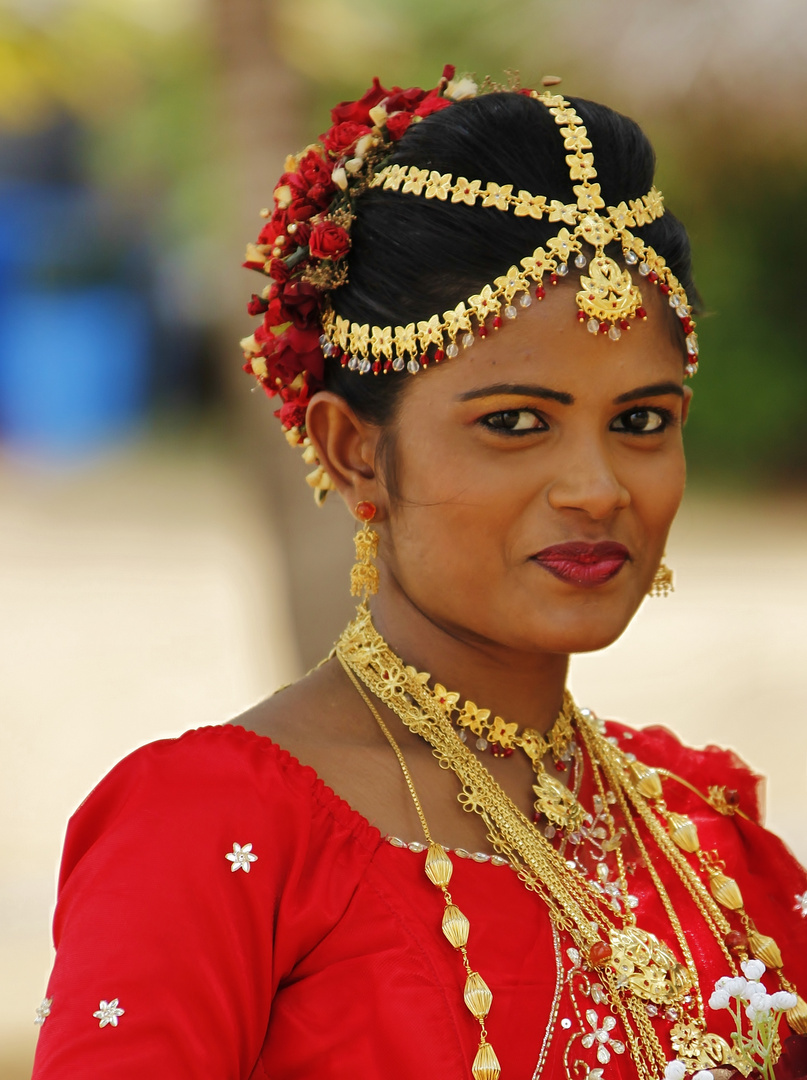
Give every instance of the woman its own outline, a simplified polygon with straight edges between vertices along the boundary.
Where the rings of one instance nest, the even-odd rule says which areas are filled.
[[[476,1077],[663,1077],[805,1074],[807,1007],[795,987],[807,984],[807,880],[787,849],[758,825],[757,778],[727,751],[688,751],[663,729],[633,731],[578,710],[564,688],[569,654],[605,647],[620,635],[647,593],[670,590],[662,552],[685,485],[681,435],[697,361],[687,237],[652,186],[653,152],[635,123],[599,105],[540,91],[478,89],[448,68],[434,91],[385,89],[376,81],[360,101],[336,106],[330,131],[288,163],[247,264],[272,278],[250,307],[262,325],[244,344],[248,369],[274,398],[289,442],[302,446],[318,501],[334,488],[360,524],[352,583],[360,608],[330,657],[310,674],[227,726],[201,729],[138,750],[110,773],[73,818],[66,845],[56,919],[57,960],[46,1000],[35,1077]]]

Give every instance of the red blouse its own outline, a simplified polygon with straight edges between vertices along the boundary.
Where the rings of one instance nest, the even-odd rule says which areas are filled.
[[[463,1003],[464,970],[440,930],[444,900],[423,873],[424,854],[393,845],[296,760],[269,740],[233,726],[203,728],[140,748],[116,766],[83,803],[69,823],[53,933],[57,950],[34,1069],[34,1080],[248,1080],[333,1080],[349,1076],[369,1080],[468,1080],[480,1030]],[[470,920],[469,959],[494,992],[488,1034],[502,1064],[502,1080],[531,1080],[544,1046],[544,1077],[565,1077],[564,1055],[605,1079],[636,1076],[605,1003],[592,991],[573,1009],[566,982],[575,960],[565,939],[557,956],[546,908],[508,866],[453,856],[452,896]],[[676,788],[669,805],[695,818],[704,848],[717,847],[760,930],[777,938],[790,977],[807,990],[807,876],[781,841],[753,822],[720,815],[684,788]],[[686,750],[668,731],[609,725],[609,732],[647,764],[662,764],[704,789],[715,783],[739,790],[742,809],[756,817],[756,778],[726,750]],[[687,933],[706,998],[727,966],[687,892],[670,873],[664,881]],[[670,940],[670,928],[651,883],[639,869],[631,881],[640,926]],[[706,1010],[711,1028],[727,1036],[726,1015]],[[671,1023],[661,1015],[657,1022],[663,1043]],[[555,998],[558,1008],[547,1039],[547,1027]]]

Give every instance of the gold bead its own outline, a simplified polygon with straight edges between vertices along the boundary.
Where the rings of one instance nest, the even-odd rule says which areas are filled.
[[[442,922],[442,931],[454,948],[463,948],[467,943],[470,926],[469,921],[465,915],[453,904],[448,904],[445,909]]]
[[[484,1042],[480,1045],[472,1066],[472,1072],[475,1080],[498,1080],[501,1071],[501,1067],[497,1057],[492,1047],[488,1043]]]
[[[670,813],[667,818],[670,837],[682,850],[691,853],[698,851],[700,847],[697,828],[692,820],[685,815]]]
[[[442,887],[447,886],[452,876],[453,866],[444,848],[440,844],[433,842],[429,846],[425,866],[425,871],[430,880],[435,886]]]
[[[638,762],[632,762],[629,767],[639,793],[648,799],[658,799],[662,794],[662,784],[657,770]]]
[[[807,1003],[799,996],[796,1005],[785,1013],[788,1024],[794,1032],[800,1035],[807,1035]]]
[[[743,901],[741,893],[735,880],[730,878],[716,870],[710,875],[709,886],[713,896],[721,905],[732,910],[737,910],[743,907]]]
[[[486,983],[478,973],[472,971],[467,978],[464,993],[465,1004],[471,1013],[478,1019],[482,1019],[488,1015],[493,1000],[492,993]]]
[[[755,930],[748,932],[749,945],[753,956],[760,960],[769,968],[781,968],[783,963],[779,948],[774,939]]]

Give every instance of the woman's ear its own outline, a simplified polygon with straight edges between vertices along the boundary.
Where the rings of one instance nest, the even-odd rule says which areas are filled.
[[[343,398],[329,391],[320,391],[313,396],[308,406],[306,416],[306,431],[316,451],[319,461],[330,477],[333,484],[351,511],[360,501],[369,501],[380,507],[385,495],[383,484],[376,472],[375,461],[378,442],[381,432],[379,427],[361,420]]]
[[[692,386],[686,385],[683,388],[684,392],[682,406],[682,424],[686,423],[693,395]]]

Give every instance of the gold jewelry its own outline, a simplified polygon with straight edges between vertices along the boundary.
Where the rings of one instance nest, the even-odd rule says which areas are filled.
[[[373,716],[396,756],[420,821],[428,848],[426,857],[425,872],[431,882],[442,891],[445,904],[442,926],[444,934],[452,946],[460,952],[466,972],[464,999],[466,1006],[480,1024],[481,1038],[472,1066],[474,1080],[499,1080],[500,1065],[495,1052],[488,1042],[485,1021],[493,1001],[493,994],[480,975],[471,968],[466,949],[470,925],[468,920],[455,905],[447,887],[454,871],[451,860],[445,848],[433,839],[411,775],[400,747],[344,657],[337,652],[342,667]],[[557,928],[553,923],[552,928],[556,965],[556,984],[548,1022],[533,1080],[540,1076],[554,1031],[563,985],[563,971],[560,956],[560,942]]]
[[[360,602],[364,603],[370,595],[374,595],[378,592],[379,578],[378,570],[373,561],[378,552],[379,534],[370,526],[370,522],[376,515],[376,506],[369,502],[364,501],[357,504],[356,514],[363,522],[362,528],[353,535],[356,554],[356,561],[351,569],[350,579],[351,595],[360,597]]]
[[[662,561],[655,573],[651,586],[648,592],[648,596],[653,597],[666,597],[674,590],[672,570]]]
[[[554,286],[571,271],[570,261],[581,274],[577,295],[578,319],[590,332],[617,341],[630,327],[630,318],[646,319],[641,293],[631,277],[631,267],[663,293],[682,322],[688,357],[686,375],[694,375],[698,365],[698,341],[688,296],[661,256],[632,231],[663,216],[663,196],[654,188],[641,197],[606,208],[594,163],[593,147],[581,118],[562,95],[533,91],[530,96],[545,105],[562,132],[576,202],[567,204],[522,190],[515,193],[512,184],[501,185],[399,164],[385,166],[369,180],[370,187],[456,204],[489,208],[562,225],[557,234],[476,294],[449,311],[403,326],[382,327],[353,323],[334,312],[328,297],[323,308],[323,349],[326,356],[339,358],[343,366],[362,374],[407,370],[411,374],[459,353],[458,341],[466,349],[488,334],[488,318],[494,331],[502,325],[502,318],[517,318],[516,295],[521,308],[545,297],[544,276]],[[620,243],[625,269],[604,253],[607,246]],[[583,244],[594,250],[589,258]]]
[[[541,896],[557,929],[570,935],[590,970],[596,970],[614,1012],[623,1026],[640,1078],[649,1080],[665,1068],[666,1057],[648,1014],[648,1005],[675,1005],[679,1015],[671,1034],[672,1046],[690,1071],[728,1064],[747,1076],[754,1065],[743,1052],[708,1030],[694,962],[684,930],[639,831],[635,810],[677,876],[690,892],[707,925],[723,949],[729,971],[737,972],[737,963],[723,940],[729,927],[719,905],[737,902],[729,880],[716,863],[705,864],[714,897],[683,855],[684,845],[692,845],[691,823],[684,815],[670,816],[667,829],[659,822],[661,785],[658,771],[629,759],[576,710],[575,723],[596,773],[599,769],[613,792],[662,904],[684,960],[682,965],[668,945],[638,927],[628,905],[615,921],[606,899],[533,828],[470,750],[461,742],[442,705],[428,686],[429,675],[404,666],[374,629],[368,609],[363,604],[337,644],[336,653],[342,663],[397,715],[407,727],[430,743],[441,766],[454,772],[462,787],[458,798],[463,807],[483,817],[493,849],[511,862],[526,886]],[[800,998],[787,1019],[799,1031],[807,1008]],[[771,939],[759,937],[755,944],[773,958]],[[606,791],[598,777],[601,798]],[[655,800],[655,813],[647,800]]]
[[[564,767],[574,754],[574,703],[569,694],[565,692],[562,708],[546,735],[530,728],[519,729],[516,723],[508,723],[498,716],[491,718],[491,710],[478,708],[474,702],[466,700],[460,710],[458,704],[460,695],[436,683],[434,690],[435,701],[442,706],[446,717],[460,727],[460,736],[465,742],[466,732],[470,731],[477,736],[476,747],[480,750],[490,748],[494,756],[508,756],[518,747],[529,757],[536,776],[534,808],[537,816],[543,815],[553,825],[572,833],[580,828],[586,812],[566,786],[547,774],[542,759],[551,752],[556,765]]]

